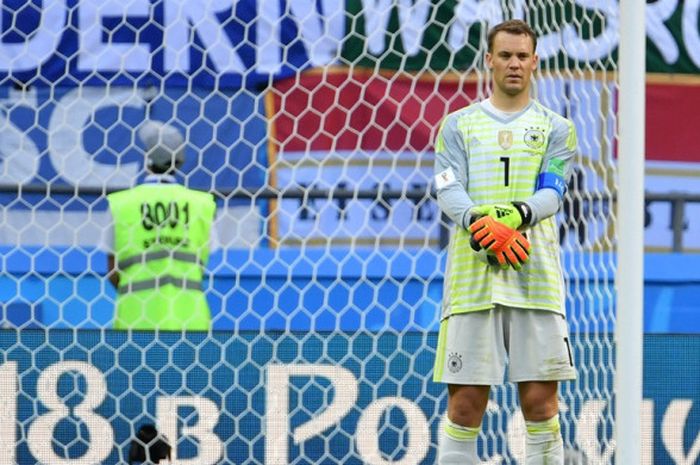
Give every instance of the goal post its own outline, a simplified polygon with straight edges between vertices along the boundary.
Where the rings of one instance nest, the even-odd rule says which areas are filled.
[[[620,120],[618,214],[620,240],[618,244],[617,276],[617,323],[616,340],[618,367],[615,386],[618,397],[615,416],[620,420],[624,419],[624,428],[617,422],[616,439],[618,448],[617,463],[642,463],[642,417],[643,321],[644,295],[643,291],[644,275],[644,177],[645,143],[645,88],[646,55],[638,52],[645,47],[645,11],[633,2],[621,0],[620,49],[620,68],[619,72],[620,92]]]
[[[542,103],[573,120],[579,137],[576,165],[558,221],[566,276],[566,303],[578,380],[561,384],[562,430],[569,463],[609,463],[616,451],[615,430],[623,387],[615,391],[616,370],[626,354],[616,351],[615,313],[620,304],[616,258],[622,201],[639,201],[619,189],[622,112],[616,105],[625,101],[618,45],[622,12],[614,2],[430,0],[361,0],[123,1],[86,1],[4,2],[0,50],[0,260],[0,376],[8,382],[0,383],[0,465],[126,463],[131,442],[142,425],[152,423],[171,442],[176,463],[204,465],[223,463],[278,465],[310,463],[427,465],[435,462],[438,430],[446,408],[446,387],[432,382],[446,255],[443,244],[453,226],[439,213],[432,186],[435,136],[443,116],[489,95],[489,76],[482,68],[487,28],[507,18],[525,18],[538,33],[540,61],[533,92]],[[176,130],[184,140],[185,162],[176,179],[186,186],[213,193],[217,204],[211,258],[205,270],[204,289],[212,314],[212,328],[203,332],[114,331],[115,290],[107,280],[104,240],[111,225],[105,195],[143,182],[145,142],[138,129],[150,120]],[[488,464],[524,464],[524,424],[514,384],[494,386],[479,440],[479,455]],[[634,447],[634,438],[618,439],[617,447]],[[656,426],[639,421],[645,431]]]

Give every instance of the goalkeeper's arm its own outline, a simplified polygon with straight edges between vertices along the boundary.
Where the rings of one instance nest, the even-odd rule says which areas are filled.
[[[524,204],[528,206],[531,212],[531,217],[529,223],[525,226],[532,226],[545,219],[555,215],[562,205],[562,199],[556,190],[545,188],[537,191],[528,199],[523,202]]]
[[[538,190],[527,200],[520,202],[513,202],[509,204],[495,204],[479,205],[472,207],[469,211],[469,215],[472,220],[481,216],[487,215],[513,229],[523,228],[533,226],[539,222],[553,215],[558,211],[562,203],[563,193],[547,186]]]
[[[437,137],[434,170],[434,184],[437,196],[437,202],[440,209],[445,214],[456,224],[466,229],[469,225],[469,209],[474,206],[474,202],[468,194],[466,189],[467,183],[468,161],[466,156],[467,150],[456,126],[456,120],[448,116],[443,122]]]

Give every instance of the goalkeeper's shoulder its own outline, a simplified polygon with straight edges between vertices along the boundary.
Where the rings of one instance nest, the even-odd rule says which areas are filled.
[[[445,116],[440,124],[435,143],[435,148],[436,152],[441,152],[445,149],[446,141],[451,140],[455,141],[463,138],[464,132],[469,125],[468,119],[478,110],[474,103],[468,106],[452,112]]]
[[[465,118],[469,118],[478,112],[480,108],[480,102],[474,102],[474,103],[451,112],[444,117],[442,124],[442,126],[449,124],[457,124],[457,122]]]
[[[576,128],[572,120],[563,116],[535,101],[535,109],[543,115],[549,122],[551,129],[550,139],[557,141],[556,145],[561,144],[571,151],[576,150],[577,142]]]
[[[554,127],[564,127],[566,128],[574,126],[573,121],[566,117],[547,107],[541,103],[535,100],[534,105],[535,110],[543,115],[548,119],[549,119]]]

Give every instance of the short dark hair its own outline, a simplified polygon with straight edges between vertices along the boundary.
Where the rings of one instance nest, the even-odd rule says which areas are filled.
[[[533,45],[533,51],[536,51],[537,41],[537,36],[533,29],[524,21],[516,19],[508,20],[498,24],[489,30],[487,37],[488,52],[491,53],[493,49],[494,40],[497,33],[504,32],[515,35],[526,35],[531,38]]]

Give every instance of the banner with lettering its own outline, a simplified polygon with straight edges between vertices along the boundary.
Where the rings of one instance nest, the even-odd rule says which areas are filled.
[[[558,70],[565,64],[571,65],[576,69],[613,69],[619,41],[619,2],[578,0],[567,2],[535,2],[517,1],[505,3],[499,0],[440,0],[420,2],[407,2],[348,0],[347,5],[347,17],[353,19],[348,25],[349,30],[343,45],[343,58],[346,63],[358,63],[372,68],[399,69],[415,71],[451,69],[461,71],[469,70],[479,66],[482,57],[479,53],[489,27],[509,18],[526,19],[538,32],[538,54],[543,64]],[[700,70],[700,9],[694,1],[669,0],[646,3],[647,57],[647,72],[697,74]]]
[[[264,87],[272,76],[288,76],[323,57],[323,64],[335,59],[331,52],[337,49],[344,32],[344,24],[334,24],[343,18],[341,2],[324,2],[324,10],[333,26],[322,30],[318,12],[309,16],[308,8],[296,1],[288,8],[281,2],[248,0],[230,1],[180,0],[150,1],[54,0],[27,4],[24,0],[3,1],[3,17],[12,19],[3,21],[3,39],[0,45],[0,83],[42,86],[74,86],[80,83],[98,85],[149,85],[250,88]],[[315,57],[309,55],[309,45],[320,40],[321,44],[313,47]]]
[[[140,138],[138,129],[143,122],[154,122],[172,127],[182,135],[186,160],[177,179],[189,187],[207,191],[224,193],[240,187],[256,190],[264,184],[266,177],[267,152],[266,148],[267,126],[262,98],[251,92],[220,91],[213,94],[210,89],[167,87],[156,93],[152,89],[115,86],[62,87],[58,88],[33,87],[22,90],[0,85],[0,183],[9,186],[35,186],[37,193],[27,189],[8,189],[0,194],[0,209],[5,225],[0,231],[0,244],[63,246],[96,246],[107,225],[105,192],[134,186],[145,177],[144,159],[145,143]],[[221,244],[227,246],[259,243],[259,219],[266,209],[264,199],[252,206],[249,199],[228,198],[220,201],[217,227]]]
[[[0,351],[6,355],[0,364],[0,407],[0,464],[61,463],[65,465],[125,463],[133,434],[142,424],[153,423],[174,446],[172,462],[211,465],[223,462],[273,464],[301,462],[392,463],[388,458],[411,457],[410,464],[427,465],[435,463],[437,432],[445,410],[446,388],[431,381],[436,333],[360,333],[353,335],[263,332],[197,334],[139,333],[60,330],[36,331],[0,330]],[[645,336],[642,463],[695,463],[700,455],[700,381],[695,370],[700,348],[699,336]],[[610,463],[615,451],[611,419],[614,399],[599,396],[612,390],[613,379],[608,369],[597,368],[587,360],[611,360],[612,333],[606,345],[589,346],[586,335],[571,335],[579,380],[564,384],[560,403],[566,455],[572,463]],[[484,422],[484,434],[479,441],[479,450],[494,463],[525,463],[523,419],[516,400],[516,390],[509,386],[496,388]],[[617,427],[625,428],[625,418],[620,418]]]
[[[2,41],[0,45],[0,84],[73,86],[79,83],[147,86],[151,84],[262,88],[268,84],[271,78],[284,78],[306,68],[342,63],[411,71],[452,69],[463,72],[479,64],[478,46],[485,36],[485,28],[511,17],[528,19],[536,28],[544,16],[550,22],[539,36],[539,54],[544,62],[576,64],[577,69],[613,68],[611,60],[619,44],[619,3],[575,0],[553,7],[546,2],[513,1],[507,12],[500,0],[440,0],[413,2],[373,1],[242,0],[232,3],[228,1],[179,0],[151,1],[56,0],[28,3],[22,0],[3,1]],[[695,2],[672,0],[647,3],[647,72],[698,74],[700,70],[700,10]]]

